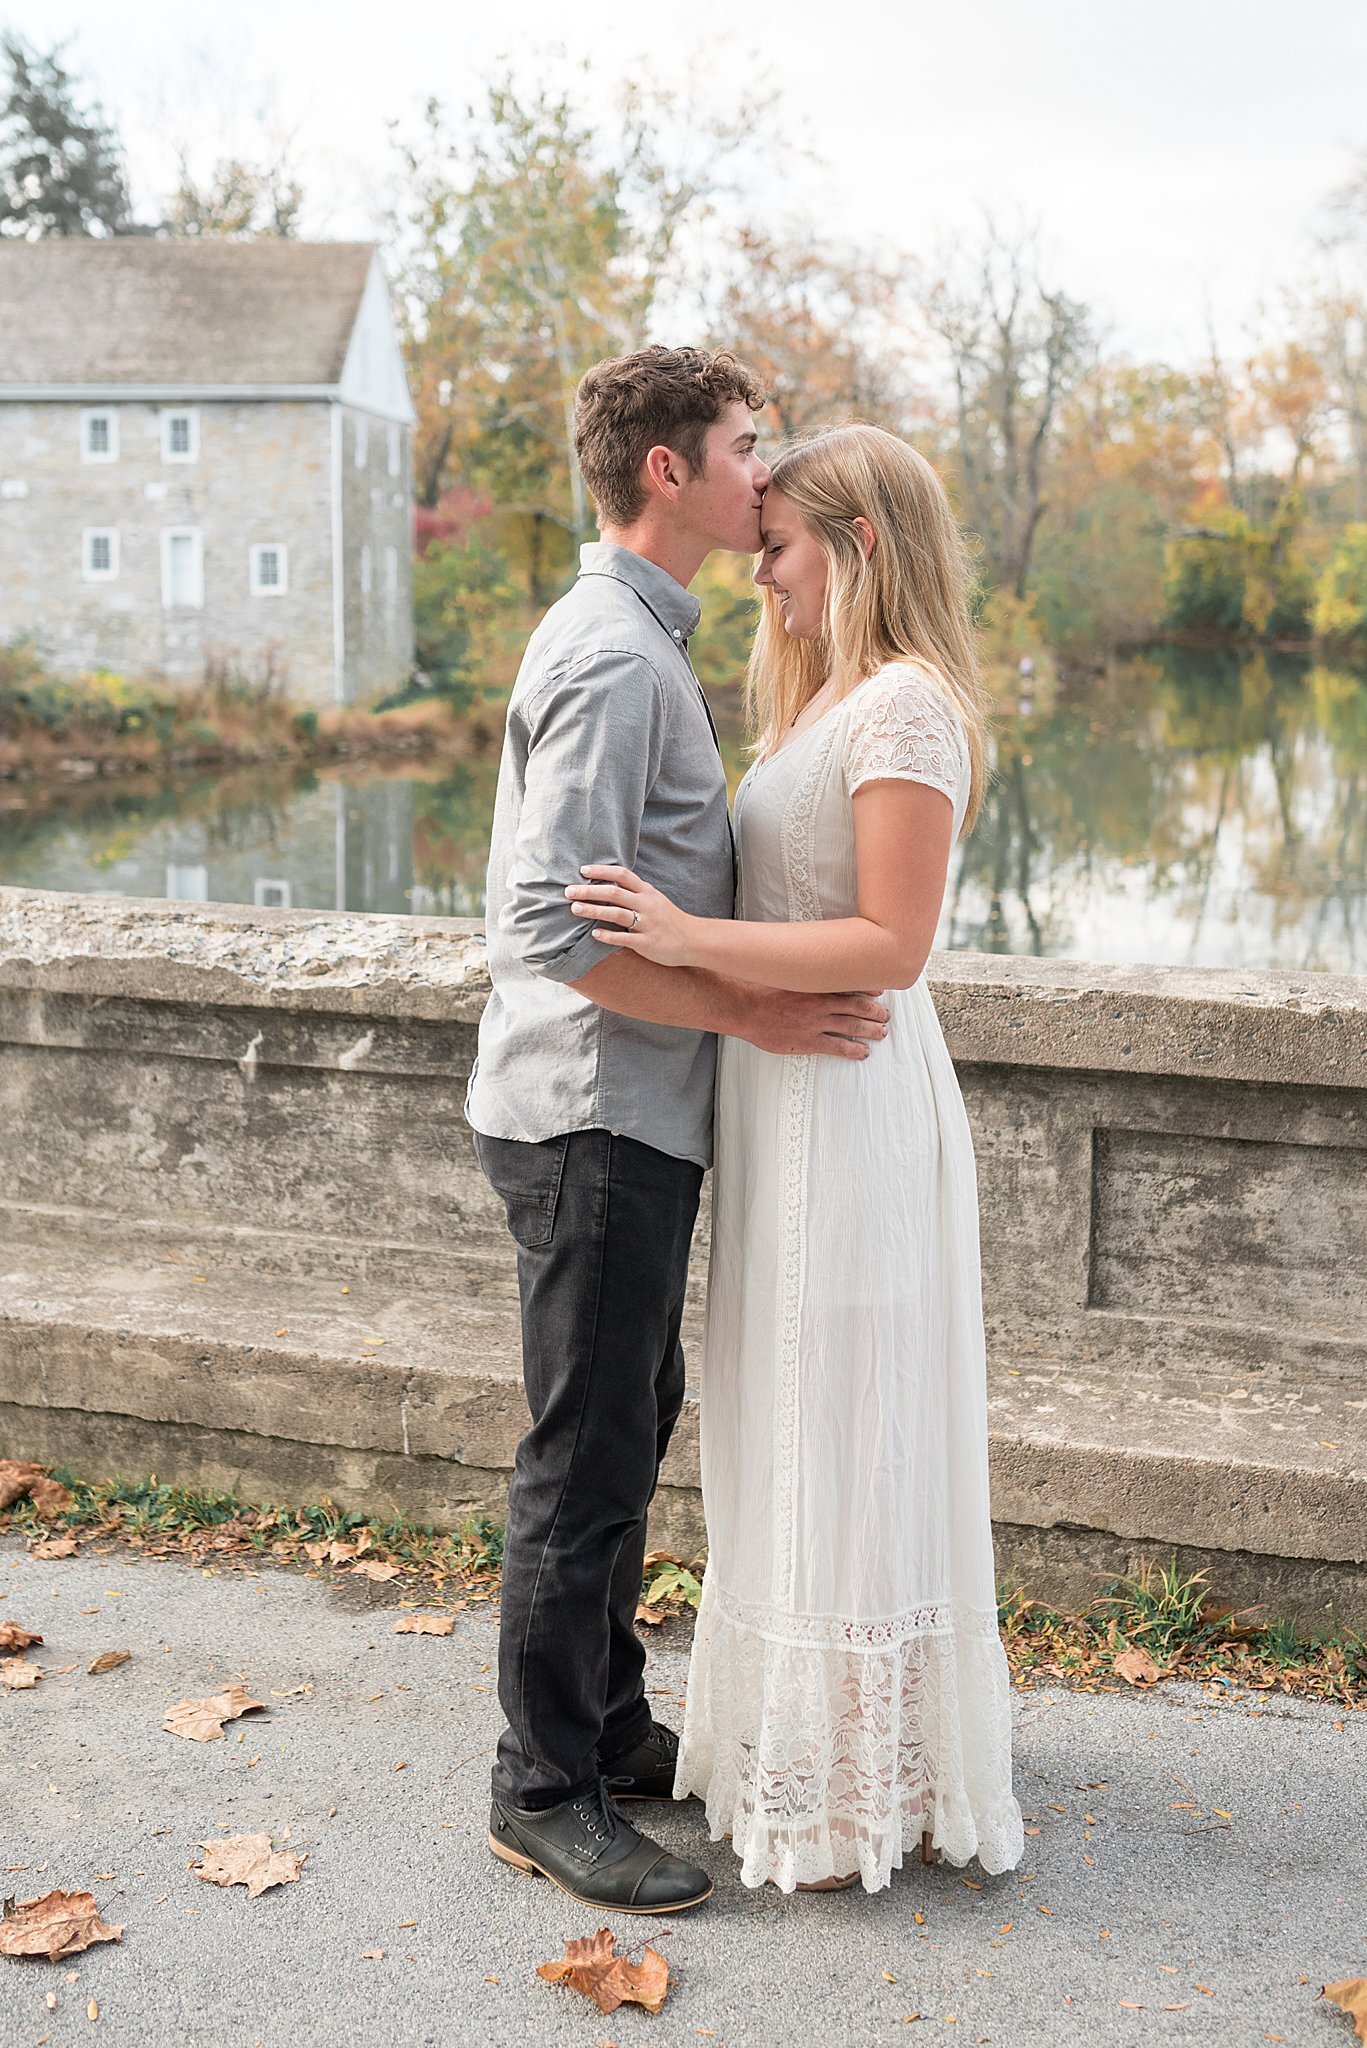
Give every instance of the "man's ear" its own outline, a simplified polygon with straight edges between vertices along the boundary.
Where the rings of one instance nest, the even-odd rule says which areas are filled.
[[[648,451],[644,466],[648,483],[658,494],[671,500],[675,499],[682,484],[687,480],[689,473],[686,463],[677,452],[662,444],[657,444]]]

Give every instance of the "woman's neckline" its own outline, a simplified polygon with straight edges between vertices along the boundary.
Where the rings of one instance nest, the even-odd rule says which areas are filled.
[[[880,669],[876,670],[856,684],[792,737],[787,739],[771,753],[757,759],[753,765],[757,768],[768,765],[817,729],[833,714],[851,701],[855,695],[892,663],[884,663]]]

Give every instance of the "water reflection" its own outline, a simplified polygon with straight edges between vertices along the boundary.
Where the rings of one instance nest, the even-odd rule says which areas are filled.
[[[998,721],[995,784],[977,829],[955,861],[939,943],[995,951],[1245,967],[1358,971],[1365,967],[1364,914],[1367,895],[1367,678],[1288,656],[1164,649],[1063,696],[1053,709]]]
[[[1283,969],[1367,970],[1367,678],[1287,656],[1164,649],[1063,693],[1050,705],[1014,693],[996,721],[994,783],[976,832],[954,857],[938,943],[1003,952]],[[96,782],[51,797],[0,784],[0,881],[44,888],[370,911],[479,915],[498,761],[496,747],[424,769],[335,775],[251,774],[118,791]],[[735,695],[722,693],[716,707],[733,786],[745,763]]]

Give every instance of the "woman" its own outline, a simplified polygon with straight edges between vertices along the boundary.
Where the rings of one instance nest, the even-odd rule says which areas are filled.
[[[691,918],[624,868],[589,867],[569,895],[600,937],[653,958],[790,990],[887,992],[889,1033],[864,1062],[779,1057],[724,1039],[718,1077],[713,1231],[702,1379],[702,1473],[710,1547],[674,1794],[703,1796],[714,1839],[731,1834],[747,1886],[880,1889],[909,1846],[1001,1872],[1023,1855],[1022,1819],[1011,1789],[1009,1687],[997,1624],[988,1494],[985,1380],[974,1157],[964,1107],[923,973],[939,917],[952,841],[975,818],[984,792],[985,734],[961,539],[935,470],[907,444],[872,426],[830,429],[776,462],[763,513],[762,617],[749,672],[759,749],[735,800],[741,889],[735,921]]]

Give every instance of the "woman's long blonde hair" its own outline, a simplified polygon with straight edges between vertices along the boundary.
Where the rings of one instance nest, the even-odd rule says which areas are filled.
[[[968,597],[970,573],[968,553],[943,485],[931,464],[905,441],[872,425],[854,424],[826,429],[784,450],[771,469],[771,488],[783,491],[819,544],[828,564],[822,632],[812,641],[789,638],[773,589],[763,588],[761,617],[747,670],[747,705],[760,754],[767,753],[826,681],[833,678],[836,702],[888,661],[911,660],[925,667],[950,696],[966,730],[972,777],[963,831],[970,829],[981,807],[986,783],[987,694],[982,687]],[[877,539],[867,559],[853,522],[867,519]]]

